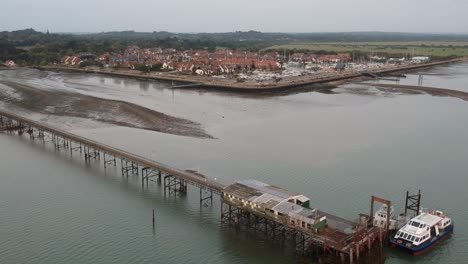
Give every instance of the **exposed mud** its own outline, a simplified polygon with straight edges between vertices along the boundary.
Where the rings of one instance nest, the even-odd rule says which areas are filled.
[[[13,106],[33,112],[50,115],[85,118],[104,123],[155,131],[169,134],[202,138],[213,138],[202,129],[200,124],[188,120],[167,115],[135,104],[122,101],[97,98],[76,93],[62,92],[40,89],[10,81],[0,80],[0,84],[5,85],[4,89],[0,89],[0,101],[5,103],[8,106]]]
[[[429,87],[418,86],[404,85],[389,84],[369,83],[361,83],[361,84],[375,87],[383,90],[387,92],[402,92],[410,94],[419,94],[424,93],[440,97],[452,97],[461,99],[468,102],[468,93],[462,91],[449,89]]]

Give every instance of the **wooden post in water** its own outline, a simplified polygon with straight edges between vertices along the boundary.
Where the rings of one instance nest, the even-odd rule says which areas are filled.
[[[359,241],[356,245],[356,260],[359,264],[360,249],[360,246]]]
[[[370,257],[371,254],[371,240],[369,235],[368,238],[368,242],[367,240],[368,244],[368,251]]]
[[[155,210],[153,207],[153,211],[151,212],[153,212],[152,216],[152,220],[153,226],[154,228],[155,222]]]
[[[382,242],[383,244],[382,237],[382,230],[383,229],[379,228],[379,238],[380,242],[379,240],[380,244],[380,248],[382,249]]]

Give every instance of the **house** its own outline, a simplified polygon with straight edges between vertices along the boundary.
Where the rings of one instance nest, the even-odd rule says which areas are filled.
[[[61,59],[61,63],[66,65],[69,64],[69,61],[71,57],[70,56],[66,56]]]
[[[278,187],[274,186],[254,180],[242,180],[228,186],[223,191],[223,201],[226,203],[254,213],[296,229],[311,233],[316,232],[326,227],[327,216],[315,209],[310,209],[310,199],[305,196],[287,191]]]
[[[16,63],[12,60],[8,60],[6,61],[5,61],[4,65],[8,67],[16,67]]]
[[[323,63],[340,63],[338,62],[344,63],[348,62],[352,60],[352,55],[348,53],[339,53],[335,55],[323,55],[318,57],[317,60],[318,62]]]
[[[112,56],[108,53],[104,53],[104,54],[98,56],[97,59],[98,61],[103,62],[109,62],[111,57]]]
[[[309,60],[308,59],[308,57],[303,53],[296,53],[292,54],[290,59],[293,61],[297,62],[301,62]]]
[[[80,57],[76,56],[72,56],[70,61],[70,65],[75,66],[75,65],[79,65],[81,61]]]
[[[162,66],[162,69],[167,70],[174,70],[175,68],[175,66],[173,62],[164,62]]]
[[[256,60],[253,62],[256,69],[267,71],[277,71],[281,68],[281,64],[279,62],[272,60],[266,60],[258,61],[260,60]]]
[[[192,62],[181,62],[177,65],[176,70],[177,71],[183,73],[193,73],[195,69],[195,64]]]
[[[81,60],[80,61],[80,57],[76,56],[66,56],[62,58],[61,62],[66,65],[70,65],[74,66],[79,64]]]

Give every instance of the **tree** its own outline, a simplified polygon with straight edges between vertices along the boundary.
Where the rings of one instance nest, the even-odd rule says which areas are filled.
[[[151,69],[151,68],[143,64],[140,64],[135,66],[135,70],[141,71],[141,72],[145,73],[149,73]]]
[[[151,66],[151,71],[161,71],[163,66],[163,64],[161,63],[157,63]]]

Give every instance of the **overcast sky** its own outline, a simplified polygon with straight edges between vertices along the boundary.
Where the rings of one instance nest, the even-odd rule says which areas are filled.
[[[185,32],[219,32],[255,30],[266,32],[317,32],[364,31],[425,32],[468,33],[468,0],[282,0],[165,0],[1,0],[0,31],[32,28],[40,31],[63,32],[94,32],[132,30],[149,32],[156,31]]]

